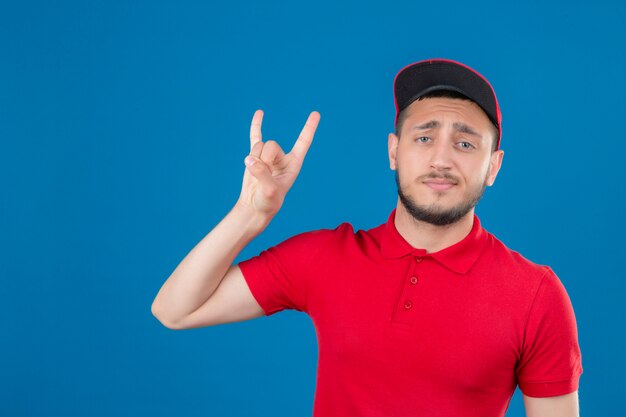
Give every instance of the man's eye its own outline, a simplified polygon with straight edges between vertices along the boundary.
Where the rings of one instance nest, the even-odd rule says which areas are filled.
[[[429,137],[419,137],[415,139],[418,142],[422,143],[426,143],[431,140],[430,139]]]
[[[459,145],[461,148],[466,150],[473,149],[474,147],[471,143],[467,142],[460,142]]]

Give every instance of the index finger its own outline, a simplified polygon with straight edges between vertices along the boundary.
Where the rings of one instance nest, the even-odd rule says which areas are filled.
[[[314,134],[317,128],[320,119],[320,115],[318,111],[314,111],[310,113],[310,114],[303,128],[290,153],[294,155],[298,159],[302,161],[304,158],[312,142]]]
[[[258,142],[262,141],[262,137],[261,128],[263,116],[263,111],[259,109],[255,112],[251,122],[250,131],[250,149],[252,149],[254,145]]]

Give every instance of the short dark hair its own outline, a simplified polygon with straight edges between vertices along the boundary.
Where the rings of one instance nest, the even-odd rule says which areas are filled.
[[[428,98],[446,98],[457,99],[475,102],[466,96],[458,92],[449,90],[434,90],[418,98],[416,102]],[[400,139],[400,133],[407,116],[407,108],[403,109],[398,115],[397,121],[395,127],[395,133]],[[491,122],[493,130],[492,152],[496,151],[499,135],[499,128],[492,122]]]

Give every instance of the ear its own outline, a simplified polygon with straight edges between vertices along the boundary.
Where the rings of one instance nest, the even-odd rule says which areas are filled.
[[[504,152],[502,149],[496,151],[491,154],[487,177],[486,180],[486,185],[490,187],[494,183],[501,166],[503,158]]]
[[[397,150],[399,139],[394,133],[389,133],[388,138],[388,152],[390,167],[391,170],[396,170],[396,162]]]

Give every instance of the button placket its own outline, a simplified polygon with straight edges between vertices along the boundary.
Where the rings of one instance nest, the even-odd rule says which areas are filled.
[[[418,309],[416,310],[416,303],[419,299],[418,297],[420,268],[424,258],[416,255],[411,257],[411,262],[403,282],[403,287],[401,295],[396,306],[396,312],[393,321],[395,323],[405,325],[411,325],[417,319]]]

